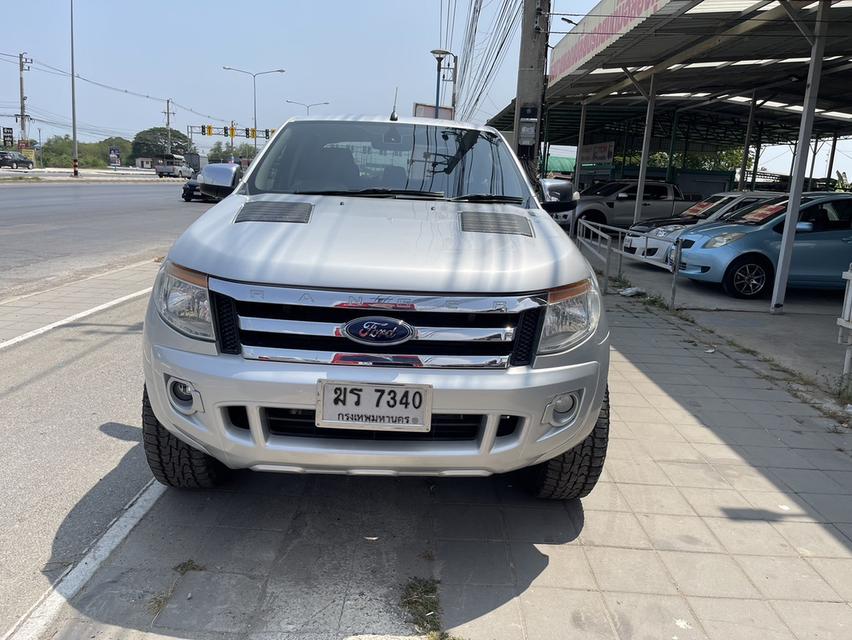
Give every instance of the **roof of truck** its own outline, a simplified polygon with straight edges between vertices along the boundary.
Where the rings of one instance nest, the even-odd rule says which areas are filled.
[[[284,123],[302,121],[325,122],[377,122],[401,124],[426,125],[475,130],[497,133],[497,130],[490,126],[453,120],[417,117],[400,117],[394,121],[387,116],[372,116],[342,115],[340,116],[295,116],[289,119]]]

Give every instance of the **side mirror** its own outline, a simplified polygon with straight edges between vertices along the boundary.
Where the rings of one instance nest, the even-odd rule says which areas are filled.
[[[625,192],[622,192],[617,194],[616,199],[619,200],[628,200],[630,195]]]
[[[809,233],[814,231],[814,226],[812,222],[798,222],[796,225],[796,233]]]
[[[233,165],[221,165],[217,166],[207,165],[198,176],[199,189],[202,194],[213,198],[220,199],[224,198],[231,194],[234,190],[238,181],[234,170]]]

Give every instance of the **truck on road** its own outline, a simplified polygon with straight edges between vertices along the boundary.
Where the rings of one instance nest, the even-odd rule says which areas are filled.
[[[158,158],[154,167],[156,175],[160,178],[167,177],[190,178],[193,173],[192,167],[188,165],[184,156],[177,154],[166,154]]]
[[[145,390],[142,403],[145,454],[154,476],[165,485],[184,488],[213,487],[229,469],[244,468],[268,472],[398,475],[478,476],[515,471],[535,496],[560,499],[585,497],[602,472],[609,430],[608,389],[609,333],[595,273],[574,244],[540,205],[517,159],[496,129],[443,120],[368,118],[325,119],[295,118],[280,128],[237,185],[212,173],[199,183],[204,194],[225,198],[199,218],[173,245],[156,279],[144,325]]]

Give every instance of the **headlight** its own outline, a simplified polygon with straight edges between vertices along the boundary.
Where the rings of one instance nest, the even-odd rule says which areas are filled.
[[[215,339],[211,317],[206,275],[166,262],[160,272],[155,285],[154,298],[157,310],[164,321],[177,331],[192,338],[211,341]]]
[[[724,246],[740,239],[746,235],[744,232],[728,232],[716,236],[712,238],[705,244],[705,248],[716,248]]]
[[[669,225],[658,228],[654,233],[655,237],[665,237],[676,231],[682,230],[686,226],[682,225]]]
[[[600,297],[596,287],[591,278],[580,282],[549,291],[548,302],[538,350],[538,354],[549,354],[564,351],[583,340],[596,330],[600,317],[601,310]]]

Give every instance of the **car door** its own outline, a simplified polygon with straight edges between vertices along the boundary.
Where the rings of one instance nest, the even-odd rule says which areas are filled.
[[[612,206],[611,223],[616,226],[625,227],[633,223],[635,203],[636,201],[637,185],[633,184],[627,186],[616,194],[611,197]]]
[[[672,215],[673,203],[668,186],[659,184],[646,184],[645,186],[641,217],[645,218],[668,217]]]
[[[811,223],[813,231],[798,231],[795,238],[790,271],[790,284],[818,286],[839,286],[842,282],[841,274],[849,268],[852,261],[852,199],[838,199],[834,200],[821,201],[805,207],[800,212],[799,221]]]

